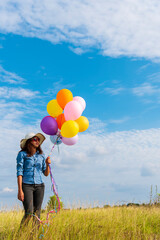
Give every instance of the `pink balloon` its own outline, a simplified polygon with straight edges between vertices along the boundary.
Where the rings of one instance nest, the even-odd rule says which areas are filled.
[[[73,98],[73,100],[79,102],[81,105],[83,110],[83,112],[86,107],[86,103],[84,99],[81,97],[77,96]]]
[[[76,144],[78,140],[78,135],[75,136],[71,138],[68,138],[62,137],[62,139],[61,139],[63,143],[70,146]]]
[[[82,107],[80,103],[76,101],[71,101],[67,103],[64,109],[64,113],[65,119],[66,121],[70,120],[74,120],[78,119],[81,115],[83,111]]]

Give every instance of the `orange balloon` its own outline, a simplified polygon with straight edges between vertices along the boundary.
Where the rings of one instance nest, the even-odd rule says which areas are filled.
[[[56,120],[58,124],[58,127],[60,130],[63,124],[66,120],[65,121],[64,113],[63,113],[59,115]]]
[[[71,91],[67,89],[61,89],[57,94],[56,98],[58,103],[63,110],[65,106],[68,102],[69,102],[73,100],[73,95]]]

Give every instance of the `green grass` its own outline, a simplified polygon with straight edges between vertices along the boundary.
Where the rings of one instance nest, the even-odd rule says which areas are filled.
[[[102,239],[107,240],[113,239],[114,240],[129,239],[144,240],[142,239],[153,240],[160,239],[160,208],[152,207],[110,207],[105,209],[105,208],[73,210],[61,210],[54,218],[50,217],[50,222],[49,227],[44,226],[44,237],[41,239],[54,240],[88,240],[86,239],[94,240],[98,240]],[[0,213],[0,240],[6,239],[10,240],[25,239],[40,239],[39,237],[42,232],[42,228],[41,226],[38,234],[33,228],[31,223],[26,227],[22,228],[20,232],[18,232],[19,226],[23,215],[23,211],[9,211],[11,212]],[[41,213],[41,219],[46,219],[46,213]]]

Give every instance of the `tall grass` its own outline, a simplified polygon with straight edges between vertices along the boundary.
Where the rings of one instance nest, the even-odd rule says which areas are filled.
[[[91,209],[83,209],[61,210],[54,218],[50,217],[49,226],[43,225],[44,233],[42,239],[53,240],[86,240],[90,239],[94,240],[109,240],[111,239],[116,240],[127,239],[144,240],[142,239],[153,240],[160,239],[160,208],[154,206],[150,207],[139,207],[115,207]],[[40,239],[40,234],[42,234],[42,225],[39,229],[39,232],[36,232],[33,228],[31,221],[28,226],[24,227],[19,231],[19,226],[23,215],[23,211],[12,211],[8,212],[0,212],[0,240],[6,239],[10,240],[25,239]],[[41,213],[41,219],[46,219],[46,213]]]

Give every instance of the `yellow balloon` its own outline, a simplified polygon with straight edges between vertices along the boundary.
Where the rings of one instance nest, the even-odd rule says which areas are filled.
[[[50,101],[47,105],[47,111],[49,115],[55,118],[56,117],[62,113],[63,111],[63,110],[59,105],[56,99],[54,99]]]
[[[87,130],[89,126],[89,122],[87,118],[83,116],[82,116],[76,120],[74,120],[78,123],[79,127],[79,132],[83,132]]]
[[[61,135],[64,137],[69,138],[73,137],[78,134],[79,130],[79,128],[78,124],[74,121],[72,120],[71,120],[64,122],[64,124],[62,126],[61,131]]]

